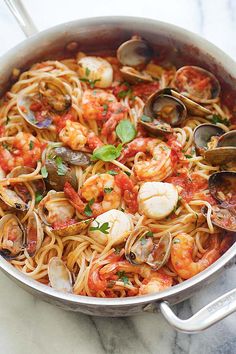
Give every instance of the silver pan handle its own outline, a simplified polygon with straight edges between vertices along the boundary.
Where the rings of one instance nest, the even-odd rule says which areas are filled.
[[[4,0],[10,10],[16,19],[19,25],[26,36],[27,37],[29,37],[37,33],[38,33],[38,31],[31,18],[22,3],[21,0]]]
[[[194,315],[188,319],[183,320],[177,317],[173,312],[167,302],[160,303],[160,309],[162,313],[168,322],[176,329],[183,332],[192,333],[201,331],[209,327],[214,324],[236,311],[236,289],[233,289],[215,300],[200,310]]]

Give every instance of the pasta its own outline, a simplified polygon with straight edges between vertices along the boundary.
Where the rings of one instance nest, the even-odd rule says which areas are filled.
[[[232,243],[236,221],[234,205],[235,201],[234,190],[224,187],[235,179],[234,157],[222,161],[214,160],[220,154],[218,145],[235,127],[231,122],[231,114],[228,108],[221,103],[218,81],[213,75],[200,68],[187,66],[178,70],[170,63],[160,64],[150,51],[133,62],[123,54],[132,41],[148,46],[137,36],[118,48],[117,57],[95,57],[79,52],[75,58],[37,63],[22,74],[0,101],[0,217],[0,253],[16,268],[34,279],[55,289],[80,295],[103,297],[120,297],[142,295],[160,291],[192,277],[212,264]],[[214,132],[207,134],[206,146],[197,144],[202,131],[208,128],[209,122]],[[229,175],[221,175],[222,165]]]

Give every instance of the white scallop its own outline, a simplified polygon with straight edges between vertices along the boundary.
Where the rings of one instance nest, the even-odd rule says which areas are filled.
[[[113,247],[114,246],[122,242],[127,238],[128,234],[133,228],[133,224],[131,218],[126,214],[116,209],[112,209],[98,216],[90,225],[89,232],[89,236],[101,244],[106,245],[111,239]],[[98,230],[91,231],[91,227],[97,227],[102,225],[108,221],[108,230],[107,228],[108,235]]]
[[[178,201],[178,193],[176,188],[173,184],[169,183],[159,182],[145,182],[141,187],[139,191],[138,196],[139,210],[141,214],[143,214],[149,218],[151,218],[159,220],[164,218],[172,212],[176,206]]]
[[[93,82],[98,79],[94,84],[94,87],[105,88],[111,86],[113,79],[113,69],[109,62],[108,62],[102,58],[98,57],[91,57],[87,56],[82,58],[78,61],[79,68],[78,70],[80,78],[87,79]]]

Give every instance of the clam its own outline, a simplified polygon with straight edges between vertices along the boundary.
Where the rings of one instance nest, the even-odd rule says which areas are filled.
[[[77,222],[74,220],[73,220],[74,222],[70,224],[66,225],[59,225],[55,228],[53,228],[53,233],[61,237],[65,236],[69,236],[76,235],[80,233],[86,229],[89,225],[93,219],[87,219],[85,220],[84,220]]]
[[[213,164],[217,165],[226,164],[232,161],[236,161],[236,130],[225,133],[219,137],[216,147],[210,149],[206,151],[205,152],[204,156],[207,161]]]
[[[185,106],[179,99],[167,94],[162,90],[156,92],[150,96],[145,104],[143,112],[144,114],[141,118],[140,122],[144,127],[148,131],[157,136],[160,133],[172,133],[172,127],[178,126],[187,116],[187,111]]]
[[[63,163],[63,173],[59,172],[57,163],[55,159],[47,159],[45,163],[46,168],[48,173],[47,179],[46,180],[50,187],[57,191],[59,191],[63,190],[65,183],[68,182],[76,189],[77,189],[77,180],[76,175],[74,170],[67,165]]]
[[[224,130],[216,125],[212,124],[205,123],[200,125],[195,128],[194,133],[194,137],[193,135],[195,145],[197,149],[200,153],[203,153],[210,148],[216,146],[218,140],[220,136],[224,134]]]
[[[54,112],[59,113],[67,111],[71,106],[72,102],[71,96],[68,93],[65,86],[62,81],[52,76],[53,77],[48,77],[41,79],[38,86],[40,95],[42,96],[44,103],[46,100],[46,104],[49,105]]]
[[[212,206],[212,209],[211,220],[214,225],[220,228],[229,232],[236,232],[236,211],[235,207],[228,207],[226,208],[219,205],[215,205],[217,206]],[[207,208],[206,206],[202,208],[202,212],[205,217],[207,216]]]
[[[120,63],[125,66],[136,67],[138,66],[147,64],[151,59],[153,55],[153,51],[152,49],[146,41],[137,36],[134,36],[129,40],[125,42],[120,45],[117,51],[117,57]]]
[[[153,80],[151,76],[148,73],[139,71],[134,68],[127,66],[123,66],[120,70],[125,81],[130,82],[128,83],[134,84],[138,82],[152,82]]]
[[[17,106],[18,110],[21,115],[25,120],[28,123],[35,128],[40,129],[46,129],[51,125],[52,121],[52,119],[48,110],[43,110],[40,115],[37,115],[35,111],[32,110],[32,108],[33,104],[37,103],[37,104],[41,105],[40,100],[34,95],[29,95],[23,94],[18,96],[17,101]]]
[[[177,70],[173,81],[173,85],[178,91],[184,95],[190,96],[194,101],[199,102],[214,99],[218,97],[220,93],[220,85],[218,80],[213,74],[206,70],[200,67],[194,66],[184,66]]]
[[[0,253],[3,257],[8,259],[12,259],[16,257],[23,251],[23,247],[25,238],[25,232],[23,227],[21,223],[17,217],[13,214],[6,214],[1,218],[0,223]]]
[[[168,261],[170,253],[171,245],[171,237],[170,233],[162,236],[158,243],[155,243],[153,239],[150,234],[150,230],[145,226],[141,226],[133,231],[128,238],[125,245],[125,255],[127,259],[130,263],[135,264],[141,264],[145,263],[151,266],[155,270],[160,268]]]
[[[209,190],[212,196],[223,206],[227,207],[232,206],[236,206],[236,172],[228,171],[223,171],[221,172],[217,172],[212,174],[209,178],[208,182]]]
[[[69,220],[73,219],[75,214],[75,210],[73,206],[69,202],[65,196],[63,192],[58,192],[51,190],[40,202],[38,206],[38,212],[39,216],[43,223],[49,226],[52,226],[56,224],[62,224]]]
[[[53,151],[57,157],[58,156],[62,158],[62,160],[70,164],[78,166],[88,166],[90,163],[90,159],[89,155],[83,152],[71,150],[70,148],[61,146],[63,147],[58,147],[53,150]]]
[[[8,178],[14,178],[23,175],[31,174],[34,170],[33,168],[26,166],[17,166],[8,174]],[[23,183],[18,183],[14,184],[14,189],[18,196],[20,196],[24,201],[28,202],[31,200],[31,196],[29,191],[25,186]],[[36,180],[28,182],[31,186],[35,193],[37,193],[41,195],[45,195],[46,188],[45,183],[43,179],[39,180]]]
[[[11,207],[16,209],[20,211],[24,211],[28,209],[28,205],[18,196],[16,192],[8,188],[1,186],[0,187],[0,197],[4,203]]]
[[[51,287],[55,289],[56,290],[67,293],[71,293],[72,291],[72,277],[70,272],[62,260],[58,257],[54,257],[50,259],[48,266],[48,275]]]
[[[28,252],[28,253],[31,257],[34,256],[41,246],[44,236],[43,228],[40,221],[38,215],[34,212],[29,216],[28,221],[26,228],[26,248]]]

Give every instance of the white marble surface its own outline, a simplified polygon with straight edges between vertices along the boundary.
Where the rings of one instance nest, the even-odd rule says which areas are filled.
[[[233,314],[213,327],[200,334],[190,335],[178,333],[167,324],[160,314],[148,314],[126,318],[115,319],[92,317],[80,314],[69,313],[47,304],[33,297],[19,288],[2,274],[0,275],[0,354],[68,354],[102,354],[106,353],[123,354],[157,353],[166,354],[232,354],[236,352],[236,315]],[[56,24],[78,18],[105,15],[133,15],[154,18],[173,23],[200,34],[220,47],[230,55],[236,59],[236,0],[157,0],[134,1],[122,0],[88,0],[84,1],[72,0],[24,0],[25,4],[37,26],[41,30]],[[181,318],[186,318],[213,299],[236,286],[235,264],[233,261],[215,282],[194,296],[190,300],[178,305],[175,310]],[[22,40],[24,36],[2,0],[0,0],[0,55]]]

